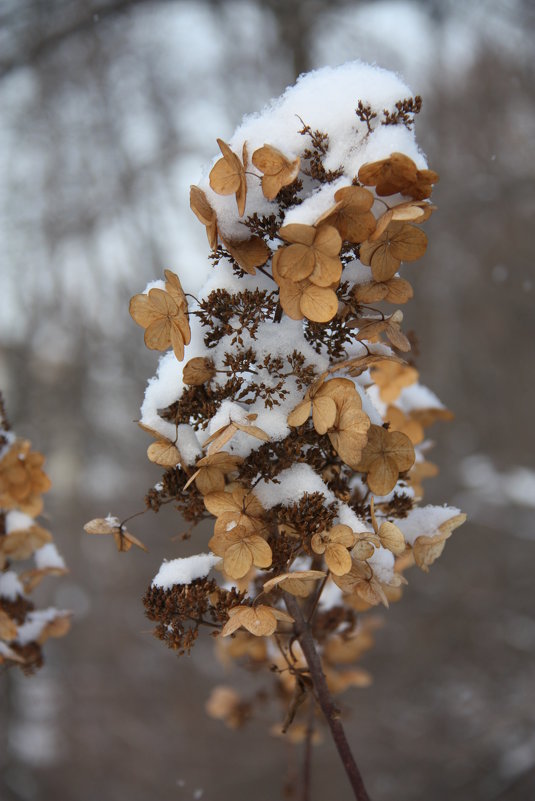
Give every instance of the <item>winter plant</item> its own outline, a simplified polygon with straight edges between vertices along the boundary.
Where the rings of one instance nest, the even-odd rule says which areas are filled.
[[[59,576],[67,572],[65,565],[54,544],[52,534],[36,521],[43,508],[42,494],[50,489],[50,481],[43,469],[44,459],[43,454],[31,450],[30,441],[17,438],[10,429],[2,400],[0,395],[0,665],[5,668],[17,665],[26,673],[33,673],[43,662],[42,645],[48,638],[64,636],[70,625],[70,614],[53,608],[37,609],[28,596],[47,575]],[[16,571],[15,566],[22,562],[25,569]],[[26,563],[32,558],[31,567]]]
[[[422,102],[394,74],[357,63],[307,74],[262,113],[245,119],[228,143],[218,138],[220,153],[190,194],[192,212],[206,228],[212,266],[196,296],[186,296],[178,276],[170,270],[130,301],[130,314],[143,329],[147,347],[165,352],[145,394],[140,425],[154,440],[148,449],[148,459],[164,468],[163,478],[146,496],[146,508],[155,512],[170,502],[188,523],[187,539],[202,520],[213,527],[204,553],[164,562],[144,596],[146,614],[156,625],[155,634],[179,654],[189,653],[203,627],[212,633],[221,659],[271,671],[276,697],[284,702],[279,732],[310,744],[322,718],[329,728],[357,800],[368,797],[347,740],[334,698],[349,687],[366,685],[370,677],[354,663],[372,643],[375,620],[368,610],[400,599],[407,569],[415,564],[426,572],[464,516],[452,506],[422,506],[422,481],[438,471],[427,459],[426,427],[451,416],[432,392],[420,384],[399,307],[413,297],[412,286],[399,269],[423,257],[428,242],[422,226],[435,210],[429,199],[437,177],[416,145],[413,127]],[[223,685],[215,689],[207,705],[209,713],[235,728],[253,713],[254,704]],[[87,532],[114,535],[121,551],[140,543],[115,517],[90,521]],[[309,799],[309,775],[302,796]]]

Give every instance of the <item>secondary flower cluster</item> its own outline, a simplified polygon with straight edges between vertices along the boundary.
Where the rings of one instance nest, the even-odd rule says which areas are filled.
[[[50,488],[50,480],[43,470],[44,456],[32,450],[29,441],[16,438],[10,430],[1,406],[0,423],[0,663],[9,666],[19,665],[23,670],[31,672],[42,664],[42,645],[49,637],[61,637],[69,630],[70,614],[51,608],[37,610],[28,597],[47,575],[59,576],[67,572],[64,562],[55,547],[51,533],[40,525],[36,519],[43,509],[42,494]],[[24,570],[15,571],[15,563],[26,563],[31,557],[33,566],[24,565]]]
[[[421,506],[423,480],[437,471],[426,459],[425,429],[435,421],[452,417],[434,394],[418,383],[419,374],[408,354],[412,343],[402,330],[402,305],[414,295],[410,283],[397,273],[403,263],[417,261],[426,251],[427,237],[420,227],[435,210],[429,199],[438,174],[415,164],[416,147],[408,137],[409,153],[385,151],[386,139],[375,114],[358,103],[356,117],[365,123],[347,151],[350,164],[333,165],[329,132],[304,125],[285,150],[280,139],[267,143],[255,122],[244,125],[231,144],[218,140],[221,155],[202,184],[191,188],[191,209],[205,227],[215,271],[189,304],[177,276],[166,270],[165,280],[133,298],[129,307],[150,348],[174,351],[161,359],[159,373],[147,389],[140,426],[153,437],[148,459],[165,468],[161,482],[147,493],[147,507],[154,510],[172,502],[192,527],[211,520],[210,553],[166,562],[144,598],[148,616],[159,624],[155,633],[179,652],[189,651],[202,624],[213,627],[221,659],[274,666],[280,690],[288,700],[306,689],[307,664],[298,644],[288,596],[296,597],[321,655],[331,691],[366,685],[370,678],[353,663],[372,644],[375,621],[360,614],[400,598],[406,569],[415,564],[427,571],[465,516],[453,507]],[[244,702],[222,689],[210,703],[211,713],[235,725],[246,718]],[[403,99],[382,125],[410,128],[418,104]],[[369,149],[382,157],[352,164]],[[214,566],[221,574],[217,585],[206,577]],[[392,311],[377,306],[383,303],[396,305]]]

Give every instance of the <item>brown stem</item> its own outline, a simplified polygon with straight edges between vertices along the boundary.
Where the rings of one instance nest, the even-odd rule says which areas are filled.
[[[312,796],[311,791],[312,761],[312,745],[314,730],[314,701],[311,695],[309,699],[308,718],[307,723],[304,750],[303,773],[302,796],[302,801],[311,801]]]
[[[305,619],[297,599],[288,593],[283,594],[288,611],[294,619],[295,631],[308,665],[316,696],[331,732],[332,737],[353,790],[356,801],[370,801],[358,767],[352,753],[343,727],[339,718],[339,713],[328,688],[320,657],[316,648],[310,628]]]

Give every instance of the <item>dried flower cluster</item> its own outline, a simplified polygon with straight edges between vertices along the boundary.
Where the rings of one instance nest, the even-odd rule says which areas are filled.
[[[148,450],[149,459],[165,468],[161,482],[146,495],[148,509],[172,502],[192,526],[210,520],[209,553],[164,563],[144,599],[148,617],[157,622],[156,634],[179,652],[189,651],[201,624],[212,627],[221,660],[272,668],[287,709],[283,731],[291,727],[297,739],[307,728],[299,719],[301,702],[313,693],[326,716],[314,653],[319,656],[330,693],[368,684],[369,676],[354,663],[372,643],[376,619],[363,613],[401,598],[405,570],[414,564],[427,571],[465,515],[450,507],[421,506],[423,479],[437,471],[426,459],[425,428],[451,415],[431,392],[419,384],[399,307],[414,295],[411,285],[398,269],[423,257],[428,240],[421,227],[436,209],[428,199],[439,175],[427,169],[413,139],[412,120],[422,104],[420,98],[398,101],[382,122],[372,106],[351,96],[351,120],[344,105],[344,137],[340,132],[341,109],[331,131],[327,98],[323,98],[324,129],[298,120],[291,101],[305,96],[304,82],[286,94],[278,108],[242,125],[229,144],[218,139],[221,154],[202,183],[191,188],[191,209],[205,227],[214,269],[197,296],[187,303],[178,278],[167,270],[165,285],[132,298],[130,309],[150,348],[175,351],[162,358],[158,375],[148,386],[140,425],[155,438]],[[234,728],[250,716],[252,705],[227,688],[217,688],[207,707]],[[206,578],[215,565],[220,580]]]
[[[32,451],[29,441],[16,438],[10,430],[0,396],[0,665],[9,666],[19,665],[25,672],[31,672],[42,665],[42,645],[49,637],[61,637],[69,630],[70,614],[53,608],[37,609],[28,597],[47,575],[59,576],[67,572],[65,565],[54,544],[52,534],[36,521],[43,508],[42,494],[50,488],[50,481],[43,469],[44,456],[36,451]],[[20,563],[25,563],[21,571],[14,568]],[[34,560],[30,567],[26,562],[30,559]]]

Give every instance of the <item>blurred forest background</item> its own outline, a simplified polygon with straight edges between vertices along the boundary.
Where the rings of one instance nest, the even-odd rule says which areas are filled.
[[[156,371],[157,355],[144,349],[141,333],[128,316],[128,299],[166,269],[207,263],[204,230],[189,210],[188,188],[217,149],[216,136],[227,140],[244,113],[258,110],[305,70],[358,58],[398,71],[425,102],[416,127],[418,141],[442,179],[433,196],[440,207],[429,226],[430,245],[423,263],[410,268],[416,295],[405,317],[419,335],[421,377],[457,415],[454,422],[434,432],[441,476],[428,484],[428,501],[454,503],[469,514],[469,522],[454,535],[428,576],[412,571],[403,601],[388,612],[375,649],[361,663],[375,676],[371,688],[351,691],[341,699],[360,766],[375,801],[526,801],[535,797],[535,594],[533,588],[535,477],[534,377],[531,369],[534,328],[533,220],[535,212],[535,8],[531,0],[411,0],[243,0],[0,0],[0,226],[1,230],[0,377],[13,427],[45,454],[54,486],[46,499],[47,521],[71,569],[70,575],[39,590],[50,603],[75,611],[73,631],[62,641],[48,643],[46,668],[30,680],[13,671],[0,675],[0,801],[169,801],[279,798],[294,756],[266,731],[283,713],[269,708],[246,729],[234,734],[204,715],[203,704],[222,672],[208,642],[180,661],[151,636],[140,598],[162,560],[205,547],[205,533],[183,545],[177,516],[144,517],[131,529],[150,545],[150,553],[115,554],[111,542],[83,538],[82,523],[110,512],[123,517],[142,508],[144,493],[160,476],[144,455],[148,440],[135,424],[147,378]],[[350,798],[336,755],[327,743],[314,751],[315,798]],[[223,680],[253,690],[262,679],[230,675]]]

